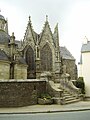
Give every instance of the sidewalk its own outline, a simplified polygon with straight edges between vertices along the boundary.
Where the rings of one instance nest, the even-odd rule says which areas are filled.
[[[81,111],[90,110],[90,101],[79,101],[81,102],[71,103],[73,104],[61,105],[55,105],[57,104],[49,105],[35,105],[23,107],[11,108],[0,108],[0,114],[28,114],[32,113],[30,114],[37,113],[44,113],[59,112],[64,112],[77,111]]]

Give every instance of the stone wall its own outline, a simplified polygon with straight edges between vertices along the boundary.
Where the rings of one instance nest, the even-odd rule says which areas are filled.
[[[76,67],[75,60],[73,60],[63,59],[63,64],[66,65],[66,71],[69,75],[70,73],[70,76],[72,80],[77,79],[77,71]]]
[[[10,63],[5,61],[1,61],[0,59],[0,79],[9,79],[9,78],[10,72],[9,74],[10,70]]]
[[[1,80],[0,83],[0,107],[11,107],[26,106],[36,104],[37,104],[37,98],[39,97],[41,93],[45,93],[46,91],[46,81],[41,80],[37,80],[31,79],[33,80]]]
[[[14,69],[14,78],[17,79],[27,79],[27,65],[19,64],[15,64]]]

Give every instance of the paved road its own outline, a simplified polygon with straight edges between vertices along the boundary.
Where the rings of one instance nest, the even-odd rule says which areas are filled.
[[[47,113],[33,114],[0,114],[0,120],[90,120],[90,111],[78,111],[76,112],[65,112],[51,113]]]

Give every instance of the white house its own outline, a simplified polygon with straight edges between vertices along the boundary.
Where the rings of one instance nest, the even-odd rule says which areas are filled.
[[[90,41],[87,40],[87,42],[82,44],[81,52],[80,63],[78,65],[78,75],[79,77],[83,77],[84,79],[85,85],[86,97],[90,97]]]

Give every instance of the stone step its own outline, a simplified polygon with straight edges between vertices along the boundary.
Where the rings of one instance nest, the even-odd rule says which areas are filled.
[[[70,98],[76,98],[76,96],[67,95],[69,96],[64,96],[65,99]]]
[[[73,95],[69,93],[66,91],[65,90],[63,94],[65,103],[63,104],[67,104],[77,102],[81,100],[75,96],[77,95]]]
[[[71,104],[69,103],[79,102],[80,101],[79,97],[78,99],[71,100],[69,101],[65,101],[65,104]]]
[[[56,92],[56,93],[52,99],[53,99],[54,103],[59,104],[67,104],[80,101],[80,99],[76,97],[76,94],[72,94],[68,92],[70,91],[65,90],[62,86],[59,85],[61,84],[56,83],[54,84],[52,84],[54,89],[57,90],[54,88],[56,88],[63,91],[62,97],[60,97],[60,92]]]
[[[78,98],[72,97],[68,98],[65,98],[65,101],[69,101],[77,99]]]
[[[66,91],[62,92],[65,94],[71,94]]]
[[[67,96],[71,96],[75,97],[77,95],[75,94],[71,94],[66,91],[62,93],[64,94],[62,95]]]
[[[63,92],[63,96],[71,96],[76,97],[76,94],[64,93]]]
[[[73,98],[75,99],[70,99],[66,100],[65,98],[64,103],[62,103],[63,104],[68,104],[76,102],[79,102],[81,100],[78,98]],[[61,98],[55,97],[51,98],[54,100],[54,103],[59,104],[61,104],[61,100]]]
[[[64,96],[72,96],[70,94],[66,93],[65,94],[63,93]]]

